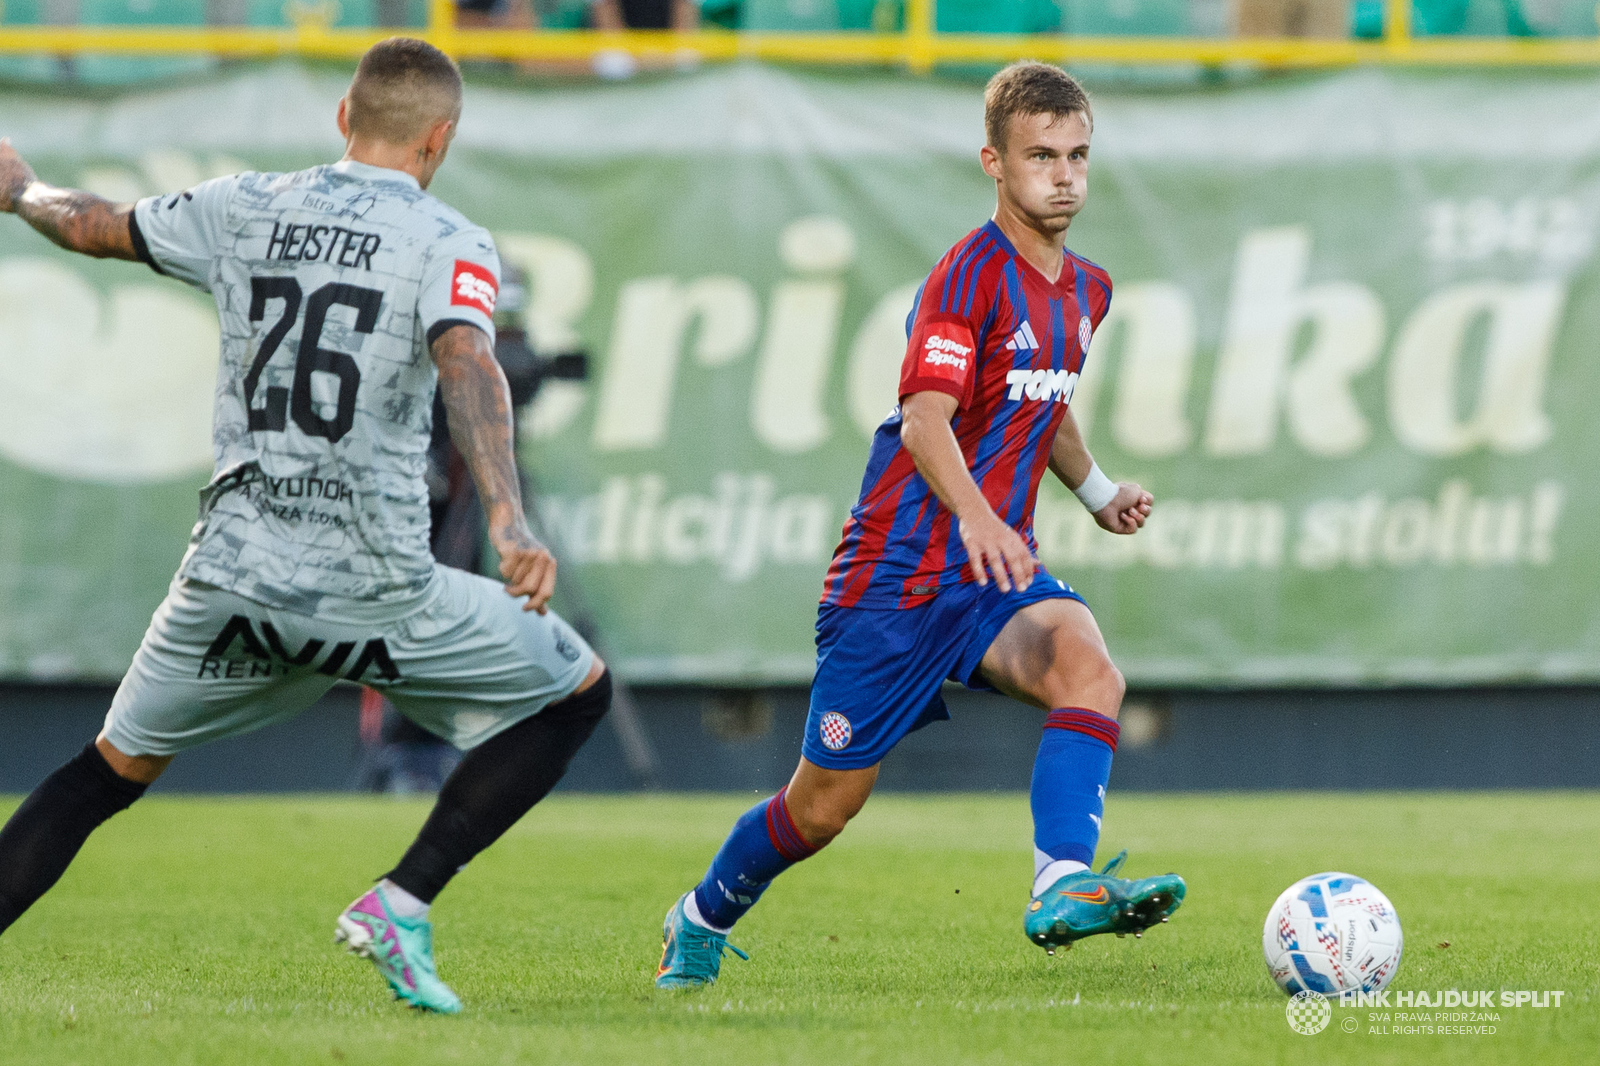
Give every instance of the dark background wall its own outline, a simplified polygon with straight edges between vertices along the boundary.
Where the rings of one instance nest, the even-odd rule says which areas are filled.
[[[1183,691],[1131,693],[1123,712],[1123,736],[1113,770],[1112,787],[1130,790],[1600,788],[1600,687],[1515,689],[1237,692]],[[797,758],[808,698],[804,689],[745,691],[687,688],[636,689],[642,722],[657,757],[656,787],[672,790],[772,791],[786,782]],[[167,791],[328,791],[355,787],[363,760],[356,689],[338,689],[297,719],[183,754],[155,787]],[[996,696],[951,689],[945,694],[954,718],[911,735],[887,758],[879,787],[900,790],[1026,789],[1043,714]],[[0,792],[24,792],[97,733],[112,694],[109,686],[0,686]],[[575,761],[562,787],[585,792],[636,788],[615,730],[604,724]]]

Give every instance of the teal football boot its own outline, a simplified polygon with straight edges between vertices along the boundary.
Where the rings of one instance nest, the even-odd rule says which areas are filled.
[[[438,978],[431,948],[431,923],[425,919],[408,919],[397,916],[389,908],[380,888],[375,887],[351,904],[338,918],[335,941],[352,954],[370,960],[392,988],[395,998],[414,1008],[448,1014],[460,1013],[462,1005],[455,993]]]
[[[668,911],[663,928],[663,953],[655,979],[656,987],[666,989],[693,988],[712,984],[718,979],[723,951],[731,951],[742,959],[749,960],[749,955],[729,943],[725,935],[700,925],[689,919],[684,910],[685,895]]]
[[[1053,955],[1057,947],[1069,948],[1074,941],[1093,935],[1113,933],[1120,937],[1132,932],[1138,938],[1146,928],[1165,922],[1184,900],[1187,885],[1176,873],[1131,880],[1115,876],[1127,857],[1125,849],[1098,874],[1087,870],[1065,875],[1030,902],[1025,915],[1025,935]]]

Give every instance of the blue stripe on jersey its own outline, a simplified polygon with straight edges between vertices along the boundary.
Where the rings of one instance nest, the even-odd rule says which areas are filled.
[[[1075,274],[1075,292],[1080,316],[1087,316],[1090,312],[1090,306],[1088,301],[1087,286],[1088,275],[1079,262],[1073,257],[1072,263]],[[1070,368],[1070,360],[1066,360],[1063,365]],[[1073,337],[1077,337],[1076,324],[1075,322]],[[1082,356],[1086,357],[1087,352],[1083,351]],[[1080,373],[1082,361],[1080,357]]]
[[[1009,334],[1019,327],[1025,315],[1027,304],[1020,273],[1015,259],[1011,259],[1005,264],[1002,275],[1009,304],[1013,313],[1013,321],[1007,324],[1005,331]]]
[[[994,300],[991,305],[975,339],[975,352],[980,353],[984,350],[998,314],[999,306],[999,300]],[[975,363],[973,374],[974,384],[976,382],[978,371]]]
[[[1109,305],[1111,294],[1110,286],[1098,276],[1089,273],[1084,267],[1095,265],[1075,254],[1069,253],[1078,272],[1080,281],[1078,289],[1078,295],[1082,315],[1092,315],[1091,306],[1087,301],[1087,294],[1086,287],[1083,283],[1084,279],[1091,281],[1100,289],[1107,305]]]
[[[980,256],[984,255],[990,244],[986,236],[980,232],[978,239],[973,241],[955,272],[954,283],[954,290],[951,294],[952,298],[946,309],[948,313],[958,314],[969,283],[969,278],[973,276],[974,264]]]
[[[1021,522],[1031,483],[1029,475],[1041,444],[1047,435],[1045,431],[1055,414],[1055,401],[1037,404],[1031,411],[1024,407],[1014,417],[1027,417],[1032,423],[1020,449],[1016,465],[1016,473],[1005,508],[1005,519],[1010,524],[1015,525]],[[1049,302],[1048,348],[1042,353],[1047,359],[1046,366],[1054,366],[1058,358],[1066,365],[1066,339],[1063,300],[1052,298]]]
[[[869,494],[876,486],[897,453],[901,418],[901,411],[897,406],[875,433],[857,502],[866,500]],[[842,556],[838,570],[840,589],[866,533],[866,528],[858,523],[850,532],[847,542],[848,546]]]
[[[1015,411],[1008,414],[991,413],[991,425],[981,439],[972,461],[972,472],[975,480],[982,482],[1002,453],[1006,430]],[[1030,350],[1020,348],[1013,351],[1011,369],[1031,368],[1034,353]],[[1026,307],[1024,303],[1013,312],[1026,320]],[[1002,392],[1001,405],[1011,405]]]
[[[935,499],[925,479],[918,473],[912,473],[907,480],[896,511],[894,521],[885,543],[885,557],[892,553],[898,544],[926,544],[926,533],[931,530],[933,517],[937,509]],[[907,562],[914,565],[922,552],[908,554]]]
[[[956,286],[959,295],[959,285],[957,279],[964,265],[972,256],[979,245],[983,235],[981,231],[974,235],[961,249],[946,271],[940,302],[940,313],[950,313],[952,309],[951,292],[952,286]]]
[[[993,242],[971,268],[968,279],[962,307],[960,313],[965,316],[971,314],[973,303],[976,295],[978,279],[981,272],[990,260],[1002,250]]]

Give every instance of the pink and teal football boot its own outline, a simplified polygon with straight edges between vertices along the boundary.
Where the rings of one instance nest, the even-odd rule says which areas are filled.
[[[437,977],[431,944],[431,923],[425,919],[408,919],[397,916],[390,910],[379,887],[375,887],[352,903],[338,918],[335,942],[343,945],[349,953],[370,960],[392,988],[395,998],[414,1008],[448,1014],[459,1013],[462,1007],[459,997]]]
[[[1184,900],[1187,885],[1176,873],[1131,880],[1115,876],[1127,857],[1125,849],[1098,874],[1087,870],[1065,875],[1030,902],[1025,915],[1025,935],[1053,956],[1057,947],[1068,948],[1077,940],[1104,933],[1141,936],[1145,929],[1165,922]]]
[[[686,989],[713,984],[718,979],[723,951],[730,951],[748,961],[749,955],[729,943],[725,935],[700,925],[686,916],[684,909],[686,894],[668,911],[663,928],[663,953],[655,979],[656,986],[665,989]]]

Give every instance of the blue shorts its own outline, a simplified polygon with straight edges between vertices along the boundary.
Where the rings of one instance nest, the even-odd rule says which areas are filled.
[[[939,690],[947,678],[975,690],[992,691],[979,672],[982,658],[1008,621],[1022,608],[1050,599],[1084,600],[1066,584],[1040,568],[1027,591],[1002,593],[995,584],[962,583],[942,590],[925,605],[899,610],[822,605],[816,626],[817,662],[802,753],[812,763],[831,769],[854,769],[875,766],[905,735],[929,723],[950,718]]]

